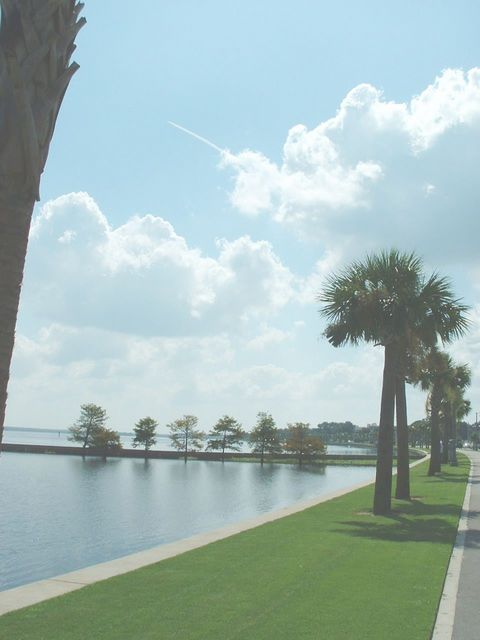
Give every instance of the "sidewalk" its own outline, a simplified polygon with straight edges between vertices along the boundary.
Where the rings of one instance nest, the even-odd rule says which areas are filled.
[[[433,640],[480,640],[480,452],[462,451],[470,458],[472,465],[470,477],[466,492],[456,540],[449,565],[434,631],[432,636]]]
[[[480,636],[480,452],[471,451],[467,454],[472,461],[473,469],[471,480],[471,488],[470,503],[468,509],[467,529],[465,537],[465,543],[461,567],[455,612],[452,640],[478,640]]]

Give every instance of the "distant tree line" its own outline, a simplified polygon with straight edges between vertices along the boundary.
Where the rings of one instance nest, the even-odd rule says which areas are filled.
[[[318,429],[311,429],[309,423],[298,422],[287,425],[287,429],[278,429],[271,414],[259,411],[255,425],[250,432],[245,431],[237,420],[231,416],[224,415],[215,423],[208,434],[198,429],[198,417],[191,415],[185,415],[167,425],[172,446],[183,455],[186,463],[190,454],[203,450],[219,452],[223,462],[228,452],[238,452],[246,441],[250,445],[252,454],[259,457],[261,464],[268,458],[287,453],[293,455],[300,465],[324,455],[327,451],[324,442],[317,434]],[[84,449],[101,449],[104,459],[110,453],[122,448],[120,434],[106,426],[108,418],[105,410],[96,404],[83,404],[80,410],[80,416],[73,426],[69,428],[69,440],[80,443]],[[156,444],[158,422],[149,416],[139,420],[134,427],[133,447],[142,447],[147,459],[149,450]]]
[[[251,451],[263,464],[266,459],[287,453],[295,456],[299,464],[313,460],[326,454],[326,444],[358,444],[375,446],[378,438],[379,425],[371,424],[361,427],[350,422],[322,422],[312,429],[308,423],[297,422],[290,424],[285,428],[278,428],[271,414],[259,411],[256,424],[250,432],[244,430],[239,422],[231,416],[223,415],[207,433],[198,429],[198,417],[191,415],[185,415],[167,425],[172,446],[183,455],[186,462],[189,455],[204,450],[220,453],[222,462],[228,453],[240,451],[245,442],[250,445]],[[80,443],[84,449],[90,448],[101,449],[104,459],[110,453],[122,448],[120,434],[106,425],[108,419],[105,409],[94,404],[81,405],[79,418],[70,429],[69,440]],[[156,443],[158,422],[149,416],[139,420],[134,426],[132,446],[144,449],[146,459],[149,451]],[[430,416],[410,424],[408,428],[410,446],[420,448],[430,447],[431,437]],[[459,421],[457,446],[461,447],[467,441],[477,449],[480,443],[480,425]],[[439,423],[442,430],[448,429],[448,411],[440,412]]]

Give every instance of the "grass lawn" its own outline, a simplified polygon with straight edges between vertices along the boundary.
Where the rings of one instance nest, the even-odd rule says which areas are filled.
[[[465,456],[459,456],[459,467],[444,467],[443,474],[433,478],[426,477],[427,463],[420,464],[412,472],[412,503],[395,501],[392,517],[373,517],[370,513],[373,489],[368,487],[302,512],[165,561],[0,618],[0,638],[7,640],[147,640],[231,640],[235,639],[258,640],[351,640],[428,640],[432,628],[462,504],[469,465]]]

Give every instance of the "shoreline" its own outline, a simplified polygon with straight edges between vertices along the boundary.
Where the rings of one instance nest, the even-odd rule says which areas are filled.
[[[184,453],[180,451],[160,450],[150,450],[146,452],[141,449],[124,448],[116,450],[110,450],[106,452],[102,449],[57,445],[2,443],[0,452],[11,453],[17,453],[55,455],[70,455],[84,457],[116,458],[153,459],[184,459]],[[313,458],[305,459],[303,464],[326,464],[330,462],[349,461],[375,462],[378,457],[374,454],[331,454],[327,454]],[[222,453],[207,451],[188,452],[187,459],[213,461],[222,461]],[[232,461],[257,461],[257,456],[250,452],[227,452],[225,456],[225,462]],[[264,457],[266,462],[298,462],[298,456],[290,453]],[[423,459],[423,455],[417,452],[411,452],[410,457],[415,460]]]

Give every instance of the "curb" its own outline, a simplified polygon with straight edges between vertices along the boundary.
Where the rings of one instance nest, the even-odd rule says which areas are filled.
[[[441,596],[431,640],[452,640],[456,605],[462,561],[464,552],[468,524],[469,510],[474,464],[467,452],[466,454],[470,461],[470,470],[463,504],[456,537],[446,574],[443,591]]]

